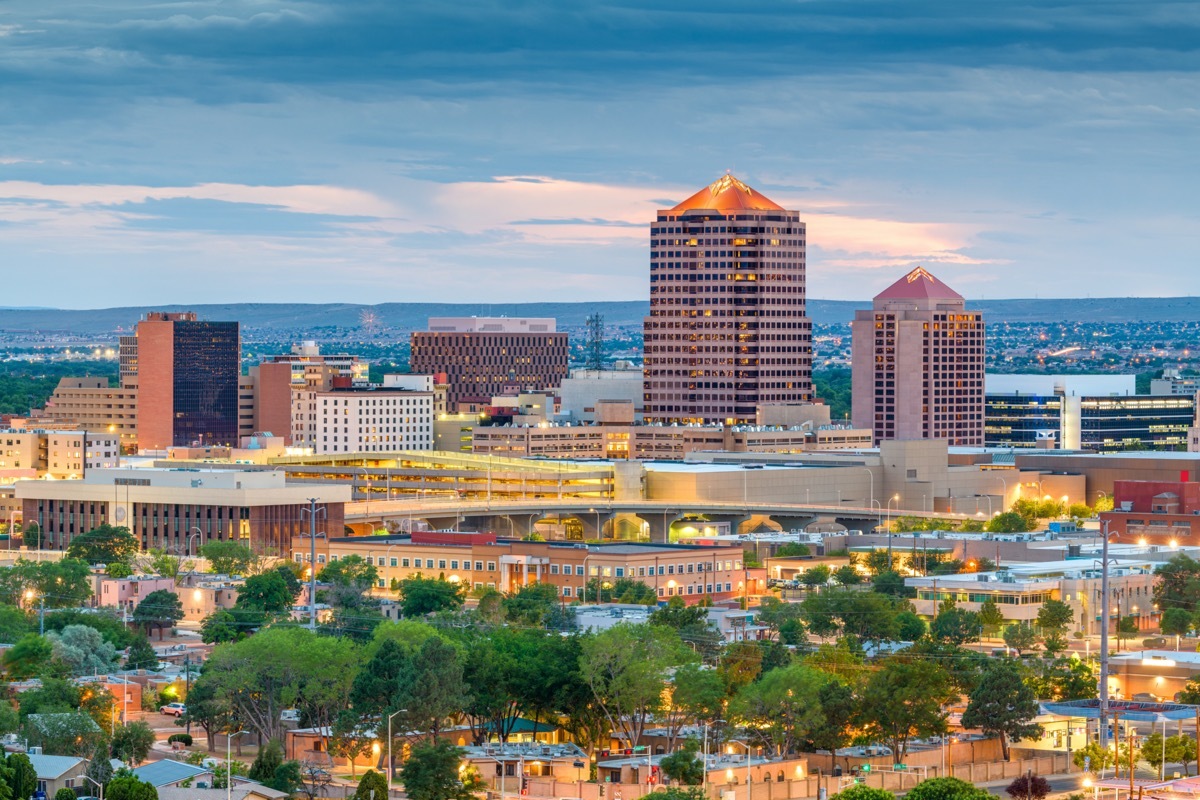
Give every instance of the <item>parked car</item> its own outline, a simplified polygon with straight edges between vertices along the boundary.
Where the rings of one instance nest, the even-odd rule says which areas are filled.
[[[1135,702],[1156,703],[1161,699],[1152,693],[1142,692],[1140,693],[1136,693],[1132,696],[1131,700]]]
[[[182,717],[186,712],[186,705],[183,703],[175,702],[164,705],[160,707],[160,713],[177,717]]]

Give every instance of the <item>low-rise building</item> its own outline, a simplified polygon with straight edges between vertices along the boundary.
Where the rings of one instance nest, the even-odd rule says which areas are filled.
[[[94,433],[82,430],[8,429],[0,431],[0,483],[10,483],[17,480],[47,478],[57,480],[72,480],[84,477],[89,470],[120,466],[120,443],[116,434]]]
[[[28,757],[37,775],[37,791],[47,798],[51,798],[62,788],[74,790],[85,787],[89,783],[81,777],[87,767],[87,761],[79,757],[59,755],[47,755],[40,752],[29,752]]]
[[[1183,480],[1179,481],[1152,481],[1118,480],[1113,483],[1113,510],[1100,513],[1101,524],[1107,526],[1110,535],[1115,535],[1118,541],[1161,546],[1200,545],[1200,482]]]
[[[264,556],[287,553],[293,538],[307,533],[309,525],[301,513],[310,507],[309,498],[316,498],[325,511],[320,520],[322,530],[343,531],[345,503],[350,500],[350,487],[333,485],[311,486],[289,486],[282,471],[147,469],[93,469],[79,481],[19,481],[14,490],[22,505],[24,523],[37,522],[43,534],[41,548],[64,551],[74,538],[104,523],[129,527],[143,549],[162,548],[172,552],[193,552],[210,541],[240,541]]]
[[[393,582],[414,576],[437,577],[475,589],[492,588],[506,593],[533,582],[551,583],[566,603],[578,599],[586,602],[591,579],[610,584],[622,578],[638,581],[652,588],[660,601],[679,596],[690,605],[706,598],[717,601],[759,596],[766,591],[766,571],[744,565],[741,547],[630,543],[590,544],[571,542],[538,542],[501,538],[495,534],[442,531],[415,531],[407,535],[335,538],[317,543],[318,570],[322,564],[358,554],[377,567],[380,593],[388,592]],[[306,563],[310,556],[309,542],[296,541],[292,555],[298,563]]]
[[[198,789],[200,783],[211,784],[213,776],[211,768],[203,766],[198,766],[170,759],[148,762],[132,770],[133,776],[157,788],[170,787],[180,788],[184,784],[196,784]]]
[[[1200,653],[1186,650],[1154,650],[1137,649],[1129,652],[1110,655],[1109,696],[1126,700],[1171,701],[1184,689],[1188,681],[1200,674]]]
[[[291,442],[295,445],[309,448],[316,453],[354,453],[429,450],[433,448],[433,377],[424,375],[388,375],[381,386],[355,387],[350,378],[329,375],[328,379],[316,385],[293,389]]]
[[[99,572],[95,577],[92,604],[97,607],[116,607],[130,613],[145,596],[159,590],[174,591],[176,587],[174,579],[153,575],[137,575],[120,578],[114,578]]]
[[[200,621],[220,609],[228,610],[234,607],[241,588],[244,583],[243,579],[220,575],[193,575],[179,585],[171,587],[180,600],[183,608],[185,621]]]

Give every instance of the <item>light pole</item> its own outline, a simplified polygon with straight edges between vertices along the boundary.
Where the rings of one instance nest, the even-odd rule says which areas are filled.
[[[891,569],[892,546],[893,541],[891,523],[892,525],[892,503],[896,502],[898,511],[899,509],[900,494],[896,493],[888,501],[888,514],[887,521],[888,543],[889,565],[889,569]]]
[[[394,765],[392,747],[393,738],[392,733],[392,721],[394,717],[401,713],[405,713],[409,709],[400,709],[390,714],[387,721],[388,725],[388,777],[389,795],[394,779]]]
[[[235,736],[239,736],[247,732],[243,729],[232,733],[227,733],[227,756],[225,768],[226,772],[225,778],[227,793],[227,800],[231,800],[232,774],[231,765],[231,746],[232,740]]]
[[[1007,501],[1007,484],[1006,479],[999,475],[995,476],[1002,482],[1002,491],[1001,510],[1005,512]]]
[[[1109,702],[1109,688],[1108,684],[1109,670],[1109,653],[1108,636],[1110,616],[1109,585],[1109,523],[1105,519],[1102,523],[1102,549],[1101,624],[1099,693],[1100,709],[1099,743],[1102,750],[1107,749],[1107,726]]]
[[[876,509],[878,513],[877,516],[877,525],[875,531],[877,533],[879,527],[882,527],[883,521],[883,508],[881,503],[877,500],[871,499],[871,507]]]
[[[203,538],[203,532],[198,526],[192,526],[188,529],[197,532],[188,535],[187,544],[185,551],[189,558],[194,557],[194,553],[192,549],[192,541],[197,538]]]
[[[310,615],[309,626],[310,630],[316,631],[316,560],[315,543],[318,535],[316,529],[316,518],[318,513],[327,516],[325,507],[317,508],[318,498],[307,498],[310,505],[308,509],[301,509],[301,514],[308,513],[310,525],[309,537],[310,541]]]

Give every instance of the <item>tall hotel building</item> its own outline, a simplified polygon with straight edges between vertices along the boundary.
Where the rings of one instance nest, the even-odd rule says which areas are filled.
[[[786,210],[728,174],[671,209],[659,211],[651,230],[650,315],[644,320],[644,378],[645,420],[655,422],[753,424],[759,404],[809,402],[812,398],[811,367],[811,321],[806,317],[805,270],[805,226],[796,211]]]
[[[237,322],[200,321],[192,312],[178,313],[153,312],[148,314],[137,324],[135,341],[122,341],[122,381],[137,386],[137,437],[140,450],[161,450],[171,446],[206,445],[238,445],[239,439],[240,330]]]
[[[465,318],[429,318],[429,331],[415,332],[411,335],[410,369],[414,374],[446,375],[448,411],[455,413],[462,401],[487,402],[494,396],[510,391],[537,391],[559,386],[568,373],[568,335],[556,331],[556,321],[552,318],[469,317]]]
[[[984,397],[985,327],[982,314],[965,310],[963,298],[920,266],[874,298],[872,310],[857,311],[852,324],[852,416],[855,427],[873,430],[876,442],[889,439],[943,439],[953,446],[982,446],[984,442]]]

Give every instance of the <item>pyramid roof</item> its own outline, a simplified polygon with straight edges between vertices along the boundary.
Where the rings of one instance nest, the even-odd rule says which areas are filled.
[[[893,300],[945,299],[963,300],[963,297],[940,281],[923,267],[917,267],[879,294],[875,299],[884,301]]]
[[[782,207],[770,200],[730,174],[726,174],[713,183],[697,192],[671,209],[669,213],[676,215],[696,209],[713,210],[725,213],[748,210],[759,210],[784,211]]]

